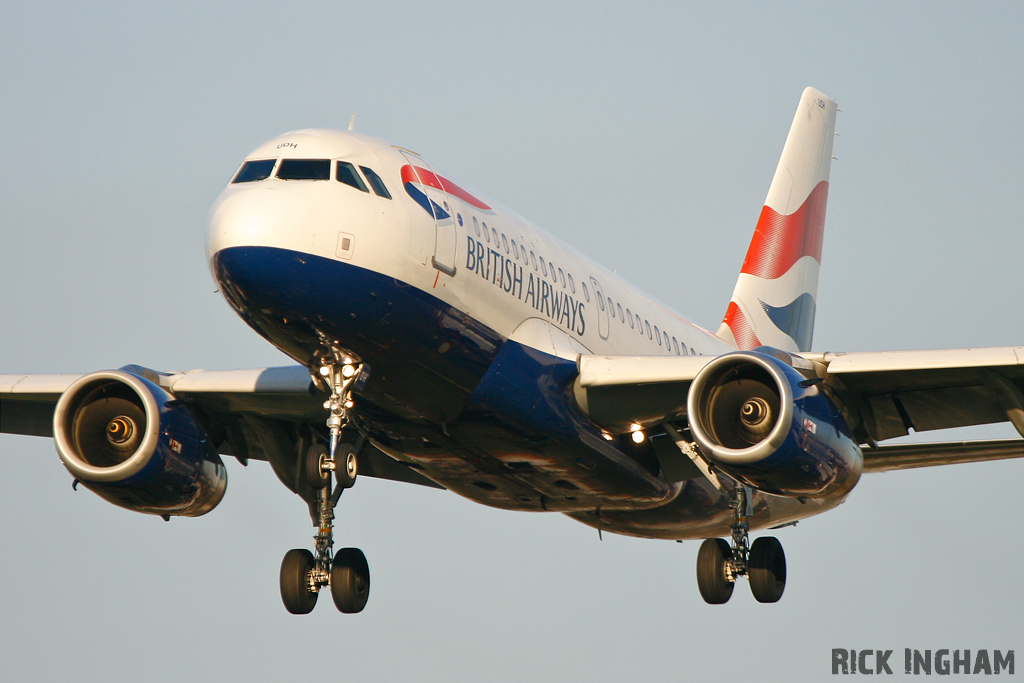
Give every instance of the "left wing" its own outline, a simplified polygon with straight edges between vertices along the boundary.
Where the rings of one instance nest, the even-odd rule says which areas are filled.
[[[850,425],[869,443],[917,432],[1008,421],[1024,436],[1024,346],[968,349],[804,355],[810,360],[823,364],[827,370],[826,383],[846,404],[851,415],[857,417],[860,428]]]
[[[878,442],[910,433],[1009,421],[1024,437],[1024,347],[855,353],[789,354],[770,351],[773,356],[780,357],[806,378],[806,384],[819,384],[840,409],[856,440],[870,447],[863,450],[866,472],[1024,456],[1024,440],[966,443],[949,443],[879,446]],[[612,433],[625,433],[638,426],[647,427],[686,416],[688,387],[714,357],[675,357],[579,356],[575,395],[580,407],[592,420]]]

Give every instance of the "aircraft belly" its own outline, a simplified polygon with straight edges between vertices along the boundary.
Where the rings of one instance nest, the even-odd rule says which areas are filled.
[[[699,478],[685,481],[679,494],[663,506],[637,511],[616,511],[606,510],[569,513],[570,517],[587,525],[607,532],[636,537],[675,540],[730,537],[734,514],[729,502],[707,479]],[[803,503],[795,498],[777,496],[753,491],[753,515],[749,518],[750,530],[770,529],[794,523],[799,520],[819,514],[835,507],[844,502],[845,496],[835,499],[808,499]]]
[[[479,380],[487,370],[503,339],[485,326],[422,291],[391,278],[351,264],[300,252],[264,247],[234,247],[215,254],[212,267],[225,297],[244,321],[281,350],[302,364],[312,364],[325,349],[324,341],[335,343],[364,360],[372,370],[364,394],[367,399],[405,418],[447,422],[457,416]]]
[[[368,381],[357,397],[356,420],[383,449],[447,488],[482,503],[508,509],[565,511],[595,509],[640,509],[666,503],[679,489],[602,438],[601,431],[575,409],[571,395],[575,364],[506,339],[471,316],[417,288],[358,266],[301,252],[265,247],[233,247],[216,253],[212,268],[227,300],[250,326],[299,363],[313,364],[326,339],[359,356],[371,369]]]

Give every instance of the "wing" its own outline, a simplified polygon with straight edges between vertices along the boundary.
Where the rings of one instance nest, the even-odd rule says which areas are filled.
[[[314,386],[307,368],[299,365],[228,371],[195,371],[180,373],[163,373],[136,366],[125,366],[122,370],[146,379],[186,403],[202,424],[220,454],[234,456],[244,463],[251,459],[268,461],[282,481],[293,490],[297,489],[295,443],[303,443],[295,434],[322,426],[326,414],[322,406],[326,395]],[[62,394],[83,375],[0,375],[0,433],[53,437],[53,411]],[[438,488],[442,487],[368,443],[359,456],[360,474]]]
[[[1000,347],[994,348],[838,354],[827,353],[818,357],[806,356],[823,364],[827,371],[826,382],[842,400],[857,424],[854,432],[870,443],[916,432],[1008,421],[1024,436],[1024,347]]]
[[[916,432],[1009,421],[1024,437],[1024,347],[992,348],[886,352],[783,355],[811,383],[820,384],[842,412],[857,441],[864,445],[865,471],[877,471],[1024,456],[1024,440],[879,446],[878,442]],[[578,404],[591,419],[612,433],[625,433],[635,425],[648,426],[685,417],[689,386],[713,357],[661,357],[579,356],[575,393]]]

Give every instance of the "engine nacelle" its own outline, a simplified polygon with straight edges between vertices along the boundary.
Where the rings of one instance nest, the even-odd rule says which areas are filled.
[[[70,473],[84,485],[111,503],[138,512],[161,515],[199,516],[213,509],[222,500],[227,484],[226,470],[219,456],[210,448],[204,430],[189,411],[159,386],[137,375],[122,371],[101,371],[84,376],[72,384],[58,401],[54,415],[54,438],[60,458]]]
[[[691,384],[687,402],[691,432],[704,454],[726,473],[757,489],[777,495],[831,498],[844,495],[856,484],[863,469],[863,457],[838,409],[813,380],[808,381],[788,364],[773,355],[776,350],[765,348],[765,352],[755,351],[730,353],[717,358],[704,367]]]

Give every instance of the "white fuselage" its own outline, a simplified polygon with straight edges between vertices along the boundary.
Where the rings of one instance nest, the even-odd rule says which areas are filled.
[[[228,185],[213,208],[208,244],[209,258],[223,248],[238,246],[278,247],[343,261],[390,277],[430,293],[504,336],[569,359],[579,352],[605,354],[716,354],[733,350],[727,343],[690,322],[515,213],[475,193],[470,196],[487,209],[437,187],[415,185],[450,216],[436,219],[408,195],[402,181],[402,168],[414,164],[431,170],[451,183],[449,178],[410,152],[375,139],[348,132],[309,129],[283,135],[257,148],[247,159],[299,158],[341,160],[372,169],[382,178],[393,199],[384,198],[331,180],[280,180],[272,176],[262,181]]]
[[[450,489],[482,503],[508,509],[564,511],[582,522],[620,533],[667,538],[692,538],[727,533],[732,513],[727,500],[704,478],[669,483],[649,456],[630,455],[609,434],[581,416],[566,394],[567,362],[574,368],[578,355],[721,355],[737,348],[684,318],[509,210],[463,187],[411,151],[351,132],[304,129],[273,139],[253,151],[213,207],[208,242],[210,266],[229,301],[250,325],[299,362],[310,367],[323,348],[335,344],[366,359],[376,369],[367,393],[376,408],[377,447]],[[757,493],[752,527],[771,526],[816,514],[839,503],[841,499],[808,502]],[[438,440],[450,443],[435,454],[431,449]]]

